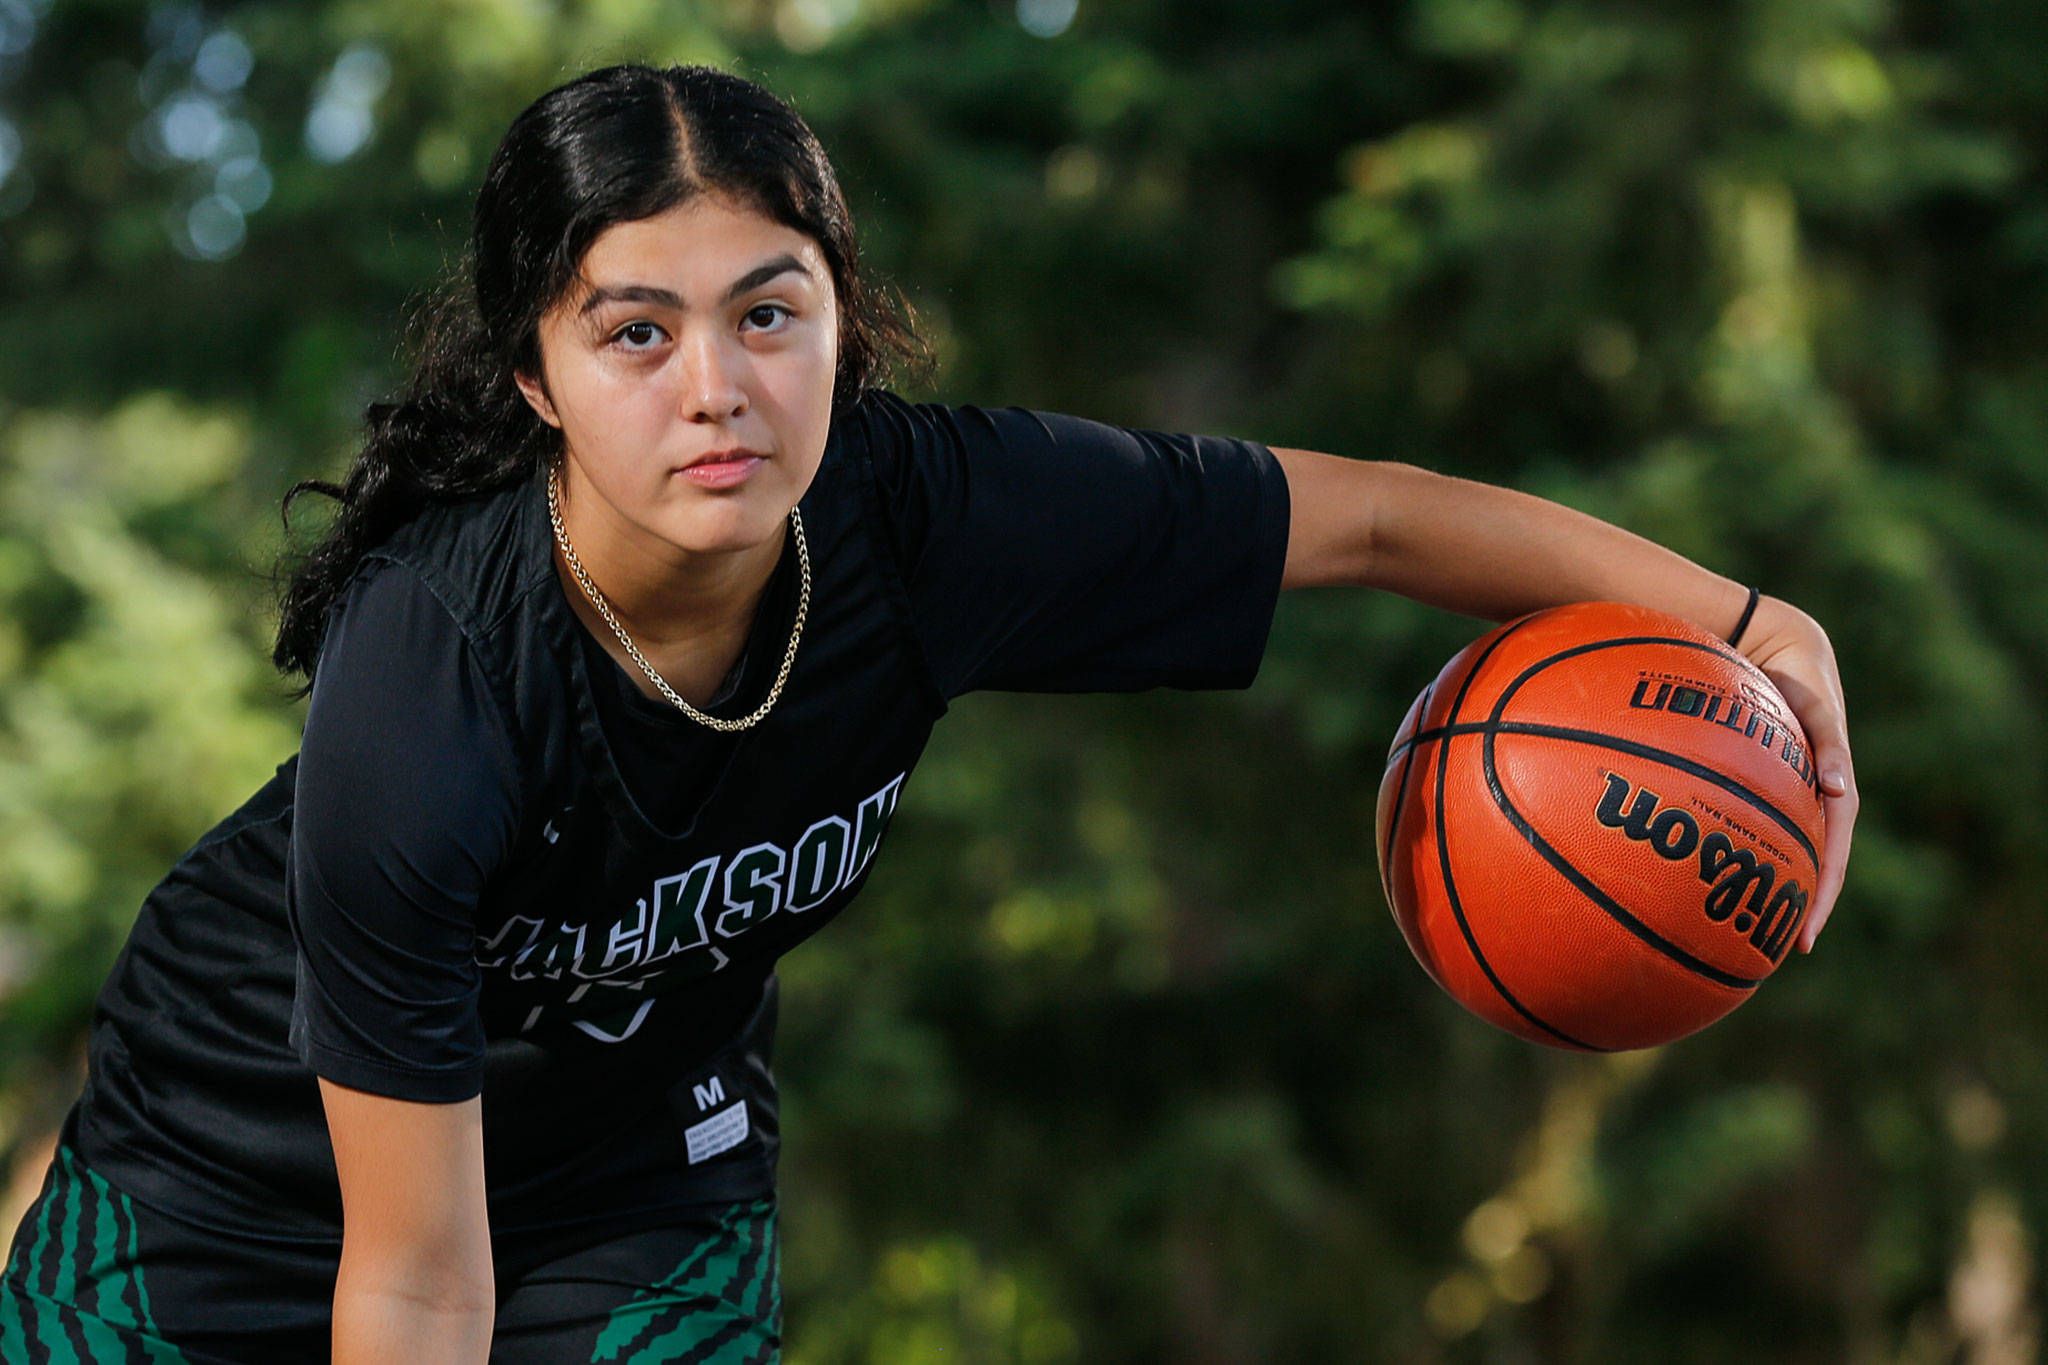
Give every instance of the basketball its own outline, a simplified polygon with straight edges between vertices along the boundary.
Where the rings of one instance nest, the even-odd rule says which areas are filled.
[[[1413,703],[1396,734],[1377,802],[1376,833],[1385,895],[1411,951],[1436,982],[1474,1014],[1523,1038],[1566,1050],[1613,1051],[1655,1046],[1697,1031],[1742,1004],[1785,958],[1804,920],[1816,881],[1823,820],[1817,775],[1793,711],[1759,668],[1703,628],[1665,612],[1593,601],[1537,612],[1500,626],[1460,651]]]

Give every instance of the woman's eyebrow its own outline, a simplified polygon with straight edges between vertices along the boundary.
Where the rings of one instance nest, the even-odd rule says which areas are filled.
[[[687,311],[683,299],[672,290],[652,285],[630,284],[597,286],[579,308],[579,316],[586,314],[605,303],[615,301],[631,301],[657,304],[680,311]],[[768,261],[741,276],[727,291],[724,302],[728,302],[784,273],[793,271],[810,278],[812,273],[794,256],[785,254]]]

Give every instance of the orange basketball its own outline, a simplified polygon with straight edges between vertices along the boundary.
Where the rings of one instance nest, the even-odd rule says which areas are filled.
[[[1808,911],[1824,828],[1816,772],[1791,709],[1760,669],[1704,629],[1666,613],[1615,603],[1582,603],[1535,613],[1495,629],[1458,653],[1410,707],[1391,749],[1376,818],[1384,891],[1412,952],[1441,987],[1481,1018],[1525,1038],[1559,1048],[1602,1051],[1651,1047],[1697,1031],[1739,1005],[1784,960]]]

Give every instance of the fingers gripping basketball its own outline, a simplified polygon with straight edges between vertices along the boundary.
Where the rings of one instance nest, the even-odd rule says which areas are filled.
[[[1502,625],[1457,654],[1411,708],[1396,736],[1378,801],[1377,831],[1385,891],[1408,944],[1435,981],[1479,1016],[1528,1039],[1564,1048],[1607,1051],[1656,1045],[1697,1030],[1738,1005],[1785,959],[1814,889],[1822,810],[1812,762],[1792,712],[1760,671],[1698,626],[1660,612],[1613,603],[1577,603]]]

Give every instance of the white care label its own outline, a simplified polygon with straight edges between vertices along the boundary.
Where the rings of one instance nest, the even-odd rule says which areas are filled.
[[[686,1129],[687,1158],[690,1164],[696,1164],[733,1148],[746,1140],[750,1131],[746,1102],[742,1099]]]

